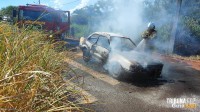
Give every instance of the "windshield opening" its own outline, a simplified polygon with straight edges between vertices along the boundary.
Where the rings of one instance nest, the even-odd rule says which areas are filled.
[[[111,37],[110,45],[113,50],[128,51],[132,50],[136,47],[134,43],[128,38],[122,37],[113,37],[115,36]]]

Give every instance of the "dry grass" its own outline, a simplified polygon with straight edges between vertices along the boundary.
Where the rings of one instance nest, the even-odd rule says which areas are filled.
[[[65,110],[70,111],[82,111],[82,109],[73,102],[68,99],[74,97],[80,93],[69,86],[68,82],[64,81],[61,74],[64,69],[68,67],[68,65],[63,63],[64,55],[61,53],[55,52],[54,45],[49,41],[46,40],[47,36],[41,32],[30,30],[20,30],[15,27],[8,25],[4,23],[0,23],[0,111],[21,111],[25,112],[32,111],[61,111]]]

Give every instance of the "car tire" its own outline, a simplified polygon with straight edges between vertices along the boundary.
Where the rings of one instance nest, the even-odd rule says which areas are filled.
[[[110,64],[109,62],[108,69],[109,73],[111,74],[113,78],[120,80],[123,79],[123,69],[121,65],[117,62],[111,62]]]
[[[85,62],[89,62],[91,60],[91,56],[90,52],[87,48],[83,48],[82,50],[83,54],[83,59]]]

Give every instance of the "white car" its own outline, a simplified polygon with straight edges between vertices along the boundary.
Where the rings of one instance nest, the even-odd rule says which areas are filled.
[[[87,38],[81,37],[80,42],[80,47],[83,53],[83,59],[86,63],[87,62],[91,60],[91,58],[95,58],[101,60],[106,67],[109,72],[113,77],[117,79],[121,79],[126,74],[132,74],[132,75],[136,74],[145,73],[152,77],[156,77],[156,78],[161,76],[163,65],[160,61],[153,59],[149,56],[145,54],[134,50],[136,48],[136,44],[129,38],[124,36],[112,33],[104,32],[96,32],[94,33],[93,33],[89,36]]]

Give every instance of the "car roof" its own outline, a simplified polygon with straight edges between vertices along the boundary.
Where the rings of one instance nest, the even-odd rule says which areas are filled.
[[[128,37],[124,36],[120,34],[113,33],[109,32],[95,32],[93,33],[88,37],[90,37],[91,35],[95,35],[95,34],[104,36],[108,38],[110,41],[110,37],[112,37],[125,38],[130,39],[135,46],[137,45],[132,41],[133,40]]]
[[[123,35],[109,32],[95,32],[91,35],[95,34],[102,35],[108,37],[108,38],[114,36],[119,37],[123,37],[128,38],[124,36]]]

